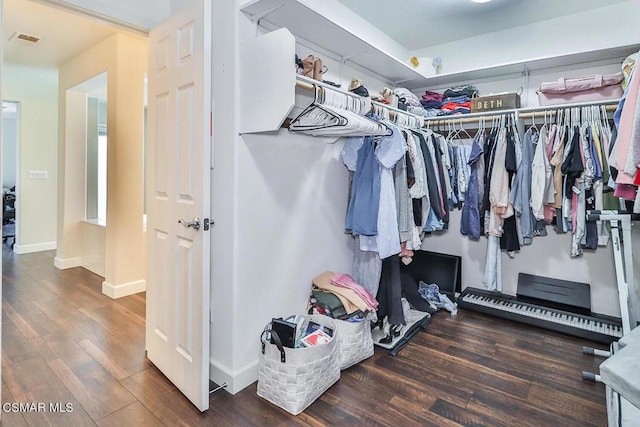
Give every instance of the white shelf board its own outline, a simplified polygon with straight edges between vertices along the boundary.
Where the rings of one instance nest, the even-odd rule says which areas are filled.
[[[451,73],[442,74],[427,78],[422,83],[422,87],[432,87],[463,82],[473,82],[473,81],[487,78],[518,74],[526,72],[585,64],[601,61],[612,61],[620,60],[633,53],[638,52],[640,45],[630,45],[618,47],[571,54],[561,56],[533,58],[529,60],[500,64],[488,67],[467,70]]]
[[[270,33],[248,40],[241,44],[240,53],[240,98],[242,103],[239,129],[240,133],[272,132],[277,131],[295,105],[295,93],[296,75],[294,67],[295,38],[285,29],[280,29]]]
[[[361,38],[348,29],[336,24],[308,6],[294,0],[256,0],[241,8],[241,11],[254,20],[259,19],[280,28],[287,28],[294,36],[309,41],[339,57],[346,59],[345,64],[353,63],[386,78],[391,82],[398,82],[405,87],[418,87],[426,83],[426,77],[416,71],[408,64],[377,48]]]
[[[638,44],[551,57],[539,57],[521,61],[499,64],[489,67],[475,68],[428,77],[422,75],[402,60],[382,51],[347,28],[341,27],[309,6],[295,0],[255,0],[242,7],[241,11],[254,20],[259,19],[279,28],[287,28],[294,36],[309,41],[341,58],[349,58],[344,62],[354,64],[369,70],[401,86],[412,89],[441,86],[495,77],[520,74],[524,72],[585,64],[601,61],[610,61],[619,60],[639,50]]]

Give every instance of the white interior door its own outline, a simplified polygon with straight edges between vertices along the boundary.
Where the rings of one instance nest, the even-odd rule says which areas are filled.
[[[202,411],[209,408],[208,370],[209,350],[209,259],[210,249],[208,227],[210,192],[210,165],[211,135],[210,131],[211,75],[211,1],[193,0],[188,6],[151,31],[148,80],[148,148],[147,153],[148,247],[146,344],[148,358]],[[199,221],[199,228],[191,226],[194,221]]]

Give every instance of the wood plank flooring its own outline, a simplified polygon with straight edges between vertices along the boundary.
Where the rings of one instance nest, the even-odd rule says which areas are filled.
[[[255,383],[234,396],[222,390],[211,396],[210,409],[201,415],[145,357],[144,343],[145,294],[112,300],[100,293],[102,278],[81,268],[60,271],[53,267],[53,251],[16,256],[4,245],[3,258],[2,403],[46,402],[47,410],[40,412],[2,412],[2,421],[5,426],[197,426],[202,425],[215,426],[361,426],[606,426],[605,386],[581,380],[581,370],[596,372],[601,359],[581,354],[581,345],[594,345],[587,341],[462,310],[454,318],[446,312],[437,313],[426,331],[420,333],[395,358],[377,349],[373,357],[343,372],[341,379],[303,413],[293,416],[256,396]],[[49,402],[72,405],[72,412],[56,413],[49,410]]]

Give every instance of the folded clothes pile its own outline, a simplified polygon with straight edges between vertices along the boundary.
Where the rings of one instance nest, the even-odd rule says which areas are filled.
[[[313,287],[309,305],[313,312],[312,314],[321,314],[326,315],[343,320],[348,320],[354,318],[363,318],[370,313],[375,313],[378,307],[378,303],[374,296],[366,289],[356,282],[352,277],[347,274],[327,271],[313,279]]]
[[[425,116],[441,116],[459,114],[466,114],[471,112],[471,98],[477,97],[478,91],[474,86],[467,86],[465,87],[455,87],[447,90],[442,94],[430,91],[426,91],[420,102],[426,113]]]
[[[478,89],[474,86],[458,86],[445,90],[444,95],[445,98],[453,98],[461,96],[465,96],[471,98],[478,97]]]
[[[471,97],[464,95],[458,95],[460,96],[450,97],[444,98],[443,102],[440,108],[444,115],[461,114],[465,114],[470,113],[471,109]]]
[[[444,98],[443,94],[441,94],[436,92],[428,91],[428,89],[422,97],[422,101],[433,101],[442,102],[443,98]]]
[[[420,101],[416,95],[411,92],[407,89],[402,87],[398,87],[394,89],[394,93],[398,96],[400,102],[402,102],[408,107],[421,107]]]
[[[420,102],[425,112],[425,117],[432,117],[440,115],[440,109],[444,98],[443,94],[438,93],[430,91],[426,91],[422,98]]]

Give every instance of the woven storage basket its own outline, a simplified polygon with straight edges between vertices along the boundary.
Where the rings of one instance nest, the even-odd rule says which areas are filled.
[[[338,333],[338,343],[340,358],[340,369],[343,370],[361,361],[370,357],[374,354],[374,345],[371,332],[370,320],[366,319],[364,321],[358,322],[352,322],[340,320],[336,320]]]
[[[282,353],[278,346],[267,341],[264,334],[261,338],[263,351],[259,354],[259,366],[257,392],[259,396],[295,415],[303,411],[340,378],[340,362],[337,337],[338,332],[335,320],[329,317],[321,315],[305,315],[305,320],[311,320],[332,329],[334,333],[329,343],[303,348],[283,348]]]

